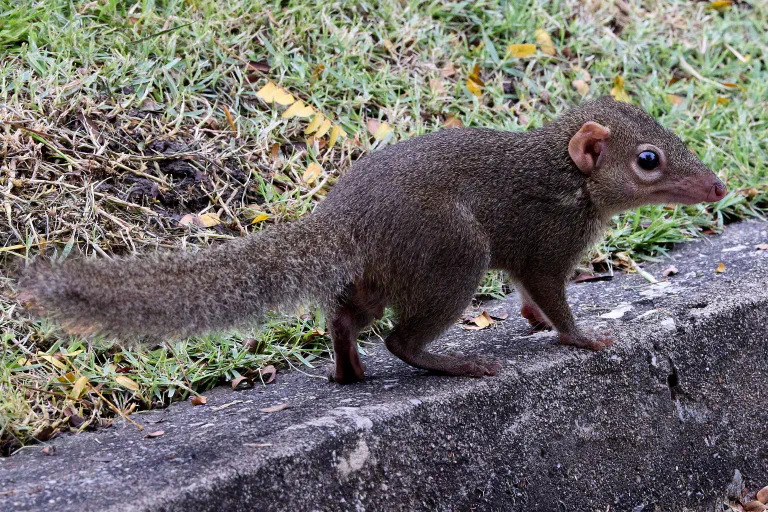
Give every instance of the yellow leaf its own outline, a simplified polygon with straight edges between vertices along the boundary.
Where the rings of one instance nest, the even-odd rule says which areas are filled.
[[[221,221],[218,215],[214,213],[205,213],[207,214],[200,215],[199,218],[204,227],[212,227],[217,225],[221,223]]]
[[[225,115],[225,116],[228,121],[233,132],[237,132],[236,126],[235,126],[233,118],[230,112],[230,111],[226,105],[224,105],[223,108]]]
[[[278,104],[283,106],[287,106],[292,104],[296,101],[294,97],[288,92],[281,88],[276,91],[274,95],[274,102]]]
[[[624,87],[624,80],[622,76],[618,75],[614,78],[613,87],[610,92],[610,93],[616,100],[621,102],[630,103],[630,99]]]
[[[256,96],[266,102],[271,103],[273,102],[275,93],[278,89],[276,85],[272,82],[268,82],[265,86],[260,89],[256,94]]]
[[[388,39],[384,38],[382,41],[383,46],[389,51],[394,53],[395,47],[393,43]]]
[[[322,172],[322,168],[319,164],[315,162],[311,162],[307,167],[302,177],[303,181],[307,184],[311,184],[313,182],[319,177]]]
[[[346,132],[342,129],[340,125],[335,125],[331,131],[328,147],[329,149],[333,147],[339,136],[347,137]]]
[[[536,48],[535,44],[512,44],[507,47],[508,52],[512,57],[519,58],[528,57],[535,54]]]
[[[539,46],[542,52],[548,55],[554,56],[556,52],[553,42],[549,34],[545,30],[541,29],[537,29],[534,33],[535,39]]]
[[[382,122],[375,131],[373,135],[376,140],[381,140],[387,136],[392,130],[389,124],[385,122]]]
[[[474,318],[470,321],[482,329],[491,325],[493,321],[490,317],[487,312],[483,311],[484,312]]]
[[[464,126],[463,125],[462,121],[454,116],[449,116],[443,124],[445,128],[461,128]]]
[[[682,97],[678,95],[672,94],[667,94],[667,98],[673,105],[678,106],[683,104],[685,99]]]
[[[55,357],[39,352],[37,353],[38,357],[48,362],[54,366],[60,369],[64,370],[66,369],[66,365]]]
[[[580,79],[572,81],[572,85],[577,91],[581,96],[586,96],[589,92],[589,86],[585,80]]]
[[[325,119],[315,135],[315,137],[320,138],[324,136],[329,130],[331,126],[331,122],[329,119]]]
[[[124,387],[133,391],[139,391],[139,385],[129,377],[120,375],[115,378],[115,379],[118,384]]]
[[[469,78],[466,82],[466,86],[469,91],[474,95],[477,97],[481,97],[482,95],[482,89],[480,85],[470,79]]]
[[[263,221],[269,219],[270,216],[268,214],[260,213],[251,221],[251,224],[255,224]]]
[[[715,0],[709,4],[708,8],[717,10],[722,11],[729,7],[733,4],[733,0]]]
[[[325,116],[321,113],[316,113],[312,120],[307,127],[304,132],[305,136],[311,134],[317,130],[325,119]]]
[[[578,78],[576,79],[580,79],[586,82],[590,82],[591,78],[591,74],[585,69],[577,66],[573,66],[572,71],[576,74]]]
[[[722,263],[719,263],[715,271],[717,273],[724,273],[726,269],[724,263],[720,262]]]
[[[72,398],[77,399],[81,396],[86,387],[88,383],[88,379],[86,376],[82,376],[77,379],[74,385],[70,395]]]
[[[281,116],[285,119],[289,119],[295,117],[306,118],[310,116],[314,111],[314,107],[304,104],[303,100],[298,100],[285,111]]]
[[[726,105],[730,103],[730,99],[727,98],[722,96],[718,96],[716,100],[716,104],[722,106]]]

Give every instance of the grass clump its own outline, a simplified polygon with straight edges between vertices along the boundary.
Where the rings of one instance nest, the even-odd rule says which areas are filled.
[[[271,317],[256,336],[257,353],[246,350],[241,333],[193,338],[158,347],[119,349],[102,342],[63,337],[45,322],[31,321],[14,302],[14,273],[31,256],[109,255],[211,245],[305,215],[360,155],[395,141],[456,124],[518,130],[541,126],[571,104],[611,92],[619,76],[629,97],[674,131],[728,184],[730,194],[716,205],[649,207],[617,217],[596,257],[627,251],[635,258],[658,258],[670,245],[740,218],[765,215],[768,129],[768,74],[766,56],[768,13],[763,2],[739,2],[718,11],[705,2],[529,0],[523,2],[367,1],[335,2],[172,0],[116,1],[0,0],[0,245],[0,332],[0,445],[4,454],[67,429],[78,430],[112,421],[114,411],[161,406],[274,363],[311,367],[328,352],[323,318],[313,312],[297,317]],[[330,137],[305,134],[309,119],[283,118],[284,108],[263,103],[256,94],[270,80],[345,131],[331,148]],[[497,297],[504,289],[494,274],[484,282],[480,293]],[[508,44],[540,44],[535,54],[512,57]],[[547,54],[536,36],[539,29],[551,36],[554,51]],[[322,167],[315,180],[303,179],[308,165],[314,162]],[[181,221],[190,214],[212,220],[207,227]]]

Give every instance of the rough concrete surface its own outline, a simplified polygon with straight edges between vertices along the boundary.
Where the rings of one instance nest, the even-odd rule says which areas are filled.
[[[279,510],[646,510],[713,510],[737,468],[752,489],[768,484],[768,349],[768,251],[755,251],[755,245],[768,242],[768,224],[748,222],[729,226],[723,235],[685,245],[662,262],[644,267],[658,279],[672,262],[680,271],[664,286],[654,286],[637,274],[570,286],[569,299],[582,323],[610,327],[619,339],[611,350],[594,353],[556,345],[552,334],[529,334],[518,314],[517,298],[484,307],[509,310],[510,318],[478,332],[454,328],[436,344],[439,348],[494,355],[505,362],[499,377],[479,379],[440,377],[418,371],[391,357],[381,345],[365,345],[368,381],[345,387],[299,372],[279,373],[276,384],[237,392],[223,386],[207,393],[208,405],[194,407],[187,401],[162,410],[132,416],[147,428],[144,433],[127,423],[97,432],[55,438],[56,454],[46,457],[38,445],[0,462],[0,510],[191,510],[200,511]],[[289,409],[267,414],[259,409],[285,402]],[[161,437],[146,438],[146,432],[164,430]],[[725,263],[725,273],[714,272],[719,262]],[[327,369],[319,368],[310,373],[322,377]]]

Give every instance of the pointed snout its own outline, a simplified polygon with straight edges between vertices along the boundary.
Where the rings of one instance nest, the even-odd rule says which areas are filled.
[[[724,198],[727,192],[726,188],[723,182],[712,173],[711,183],[707,197],[705,200],[707,202],[715,202],[720,200]]]

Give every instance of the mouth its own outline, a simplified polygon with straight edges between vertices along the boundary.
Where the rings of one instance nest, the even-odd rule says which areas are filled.
[[[650,194],[650,199],[655,203],[675,203],[691,205],[703,202],[717,202],[724,198],[727,192],[725,185],[713,174],[701,176],[693,176],[680,179],[676,181],[663,184],[656,190]]]

